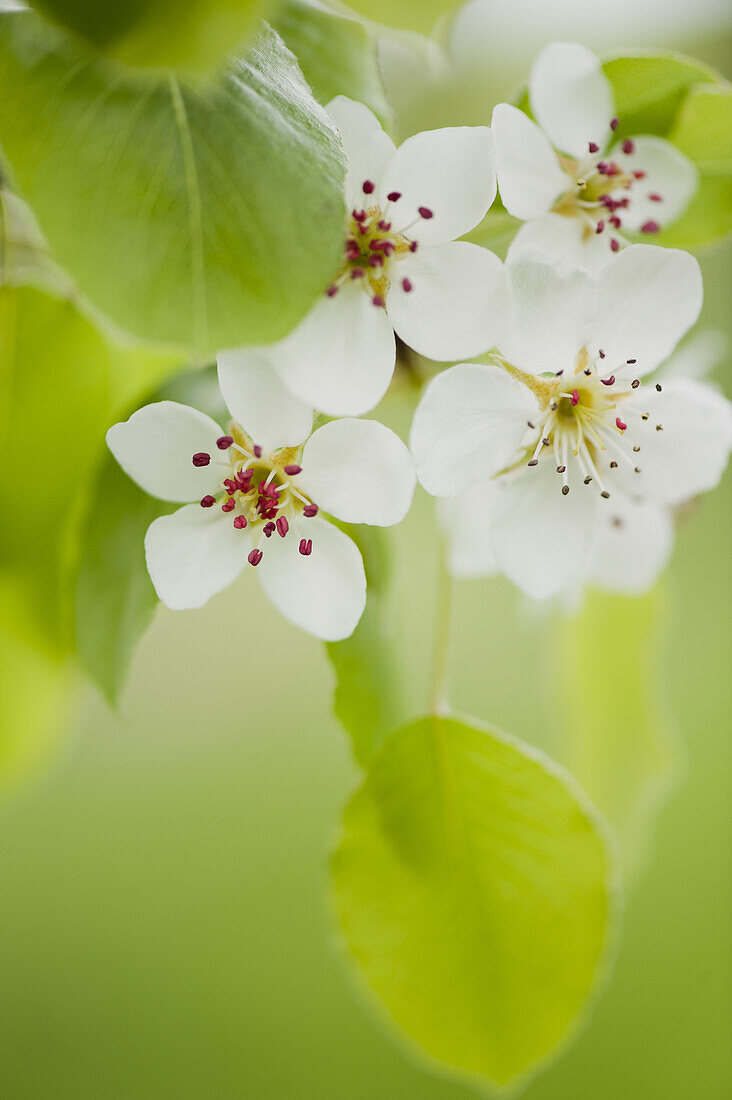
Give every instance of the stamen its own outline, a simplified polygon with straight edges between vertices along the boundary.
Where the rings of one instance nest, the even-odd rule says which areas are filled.
[[[613,238],[610,243],[610,247],[613,252],[619,251],[620,246],[619,241],[615,238]]]
[[[571,395],[571,405],[574,407],[578,405],[579,401],[579,393],[577,389],[573,389]]]
[[[325,292],[327,296],[331,298],[335,296],[338,292],[339,287],[335,284],[331,284]]]
[[[601,379],[601,384],[608,387],[613,385],[615,382],[615,375],[611,375],[606,379]]]
[[[210,464],[211,458],[209,454],[205,452],[197,452],[192,457],[192,462],[195,467],[204,467]]]
[[[233,524],[234,528],[240,530],[246,528],[247,524],[247,519],[243,516],[240,515],[234,518]]]
[[[618,416],[615,421],[617,428],[621,431],[627,430],[627,424]]]
[[[640,232],[648,234],[654,234],[660,232],[661,227],[659,223],[653,220],[647,220],[640,228]]]
[[[319,510],[317,505],[312,503],[307,505],[303,508],[303,515],[308,518],[312,518],[317,514]]]
[[[269,520],[263,527],[263,532],[265,537],[270,538],[276,529],[276,525],[273,521]]]
[[[431,219],[434,215],[432,210],[424,206],[418,207],[418,212],[421,218],[427,220]]]
[[[626,155],[630,155],[634,153],[635,147],[634,142],[630,139],[626,139],[622,144],[622,150]]]
[[[221,510],[226,513],[233,511],[237,503],[232,498],[228,498],[221,506]]]
[[[393,191],[387,194],[387,200],[390,202],[397,202],[401,197],[401,193],[397,191]]]
[[[365,194],[371,194],[375,190],[375,186],[373,182],[369,180],[365,180],[362,186],[362,189]]]
[[[410,279],[406,277],[402,279],[402,287],[405,292],[409,293],[413,289],[413,285]]]
[[[261,458],[262,454],[262,449],[261,445],[255,444],[253,447],[253,453],[256,458]]]
[[[620,120],[616,117],[614,117],[609,124],[611,130],[614,131],[617,129]]]
[[[648,197],[649,200],[655,202],[662,202],[662,196],[658,193],[654,192],[649,194]]]
[[[289,530],[289,524],[287,518],[281,515],[276,522],[276,528],[279,535],[283,538],[286,536]]]
[[[216,440],[218,449],[223,450],[230,448],[234,441],[232,436],[226,435]]]
[[[263,555],[262,551],[259,549],[254,549],[249,553],[247,561],[253,566],[257,566],[261,562]]]
[[[383,296],[379,295],[375,295],[372,299],[372,304],[377,307],[385,307],[385,300]]]
[[[588,145],[589,152],[593,154],[599,152],[599,146],[597,143],[590,141]]]
[[[201,499],[200,503],[201,507],[206,508],[212,507],[215,503],[215,498],[211,495],[206,495]]]
[[[310,556],[312,549],[312,539],[308,539],[302,538],[299,544],[299,553],[304,556]]]
[[[291,464],[284,467],[284,473],[290,476],[294,476],[298,474],[302,471],[302,467],[296,464]]]

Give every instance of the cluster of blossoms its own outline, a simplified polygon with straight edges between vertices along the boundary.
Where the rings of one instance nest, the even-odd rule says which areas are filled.
[[[500,570],[535,599],[578,588],[588,579],[621,591],[639,591],[651,584],[671,554],[674,507],[717,484],[732,448],[732,406],[698,378],[655,374],[699,315],[703,291],[698,264],[685,252],[626,241],[625,233],[653,234],[682,212],[697,186],[694,168],[672,145],[652,136],[614,141],[617,126],[609,85],[595,56],[579,45],[557,44],[544,50],[532,69],[529,92],[534,122],[519,109],[501,103],[488,127],[458,127],[419,133],[397,149],[368,108],[340,96],[328,107],[346,152],[344,248],[341,263],[319,301],[288,336],[274,345],[221,353],[218,378],[231,418],[225,429],[193,408],[167,401],[146,407],[108,432],[108,444],[121,465],[148,493],[186,506],[153,522],[145,538],[148,569],[161,600],[174,609],[199,607],[251,565],[273,604],[295,624],[326,640],[351,634],[365,606],[366,582],[358,546],[334,522],[396,525],[408,512],[417,480],[438,499],[454,574],[470,577]],[[484,357],[444,369],[428,384],[413,419],[410,448],[378,421],[353,419],[374,409],[389,386],[396,360],[396,336],[419,354],[442,363]],[[478,225],[492,204],[498,188],[507,210],[524,221],[503,264],[487,249],[457,239]],[[314,409],[334,419],[312,431]]]

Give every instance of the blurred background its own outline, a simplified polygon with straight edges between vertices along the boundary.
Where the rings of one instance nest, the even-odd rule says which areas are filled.
[[[346,737],[331,714],[332,673],[321,646],[275,615],[247,576],[199,612],[173,613],[161,608],[137,652],[117,715],[90,686],[53,717],[55,744],[38,746],[38,763],[26,760],[0,805],[0,1046],[4,1094],[8,1100],[239,1097],[261,1100],[457,1100],[475,1093],[422,1067],[362,1002],[333,944],[327,896],[327,857],[341,807],[358,780]],[[629,893],[616,969],[575,1044],[524,1090],[528,1100],[720,1099],[732,1094],[729,814],[732,608],[732,476],[685,521],[663,589],[663,627],[654,682],[670,708],[669,755],[675,761],[645,860]],[[732,14],[725,0],[620,0],[603,8],[572,0],[476,1],[454,29],[453,50],[486,96],[503,99],[524,79],[533,56],[547,41],[568,37],[607,53],[620,46],[676,48],[729,72]],[[563,634],[556,609],[536,611],[500,579],[456,584],[452,655],[452,703],[560,756],[566,706],[557,677]],[[398,639],[409,674],[410,706],[418,711],[425,697],[435,569],[432,507],[423,494],[397,536]],[[730,250],[704,254],[706,298],[701,327],[732,329]],[[386,402],[384,419],[405,431],[411,404],[399,389]],[[41,669],[25,671],[29,704],[42,706]],[[732,363],[728,357],[713,376],[732,396]],[[607,682],[609,706],[618,685]]]

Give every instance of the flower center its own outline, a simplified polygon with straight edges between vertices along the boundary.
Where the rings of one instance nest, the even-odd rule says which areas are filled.
[[[240,530],[249,527],[255,545],[247,557],[251,565],[257,566],[264,555],[260,544],[276,532],[280,537],[299,537],[299,553],[307,557],[312,553],[312,541],[299,530],[301,520],[313,517],[318,513],[318,506],[297,488],[294,482],[301,470],[299,462],[301,448],[284,448],[266,455],[262,447],[254,443],[237,423],[229,424],[229,434],[218,438],[217,445],[222,457],[217,458],[201,451],[192,456],[194,466],[206,466],[212,462],[221,469],[221,486],[217,493],[204,496],[200,502],[202,508],[219,507],[223,513],[231,514],[234,528]]]
[[[569,464],[573,459],[577,462],[585,485],[595,484],[603,498],[609,498],[612,472],[624,464],[637,474],[641,473],[639,462],[641,427],[651,416],[637,404],[648,388],[640,389],[641,383],[627,374],[637,360],[629,359],[613,372],[606,367],[604,351],[600,353],[593,363],[584,348],[577,356],[571,372],[560,371],[552,379],[538,378],[536,390],[544,402],[540,416],[528,425],[532,434],[526,447],[529,467],[537,467],[541,461],[552,461],[561,477],[563,495],[569,494]],[[662,430],[662,425],[655,424],[656,431]],[[547,396],[547,380],[551,388]]]
[[[377,307],[384,307],[387,292],[394,277],[395,263],[409,254],[417,251],[418,242],[410,232],[422,221],[433,218],[432,210],[424,206],[418,207],[418,217],[399,229],[394,229],[395,207],[401,197],[401,193],[394,191],[388,194],[384,209],[377,204],[354,207],[348,215],[343,259],[336,277],[325,293],[332,298],[344,283],[357,280]],[[362,186],[366,203],[375,190],[375,185],[367,179]],[[406,293],[412,292],[413,284],[406,276],[401,281],[402,290]]]
[[[553,212],[566,216],[580,217],[584,224],[584,237],[607,232],[610,250],[617,251],[623,238],[619,232],[622,227],[622,218],[629,209],[640,188],[648,186],[642,182],[646,177],[646,172],[641,169],[629,169],[608,158],[606,153],[594,142],[588,142],[588,155],[580,160],[559,156],[562,167],[574,180],[572,187],[562,195],[553,208]],[[660,222],[649,219],[640,226],[640,233],[655,234],[661,230]],[[627,158],[633,156],[637,150],[632,139],[626,139],[620,147]],[[605,151],[619,122],[616,117],[610,123],[608,136],[604,144]],[[656,192],[648,192],[645,197],[656,203],[663,203],[663,197]]]

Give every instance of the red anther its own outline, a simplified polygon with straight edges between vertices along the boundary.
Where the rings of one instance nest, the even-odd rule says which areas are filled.
[[[362,189],[365,194],[370,194],[374,192],[375,186],[373,182],[369,180],[365,180],[362,186]]]
[[[289,530],[289,524],[287,518],[282,516],[277,519],[276,524],[276,528],[279,535],[283,538],[285,537]]]
[[[335,296],[339,289],[337,285],[333,284],[328,287],[326,291],[326,295],[331,298]]]
[[[306,556],[310,556],[312,549],[312,539],[300,539],[299,547],[299,551],[301,555]]]
[[[617,427],[621,431],[625,431],[627,428],[627,424],[619,417],[617,417],[615,422]]]
[[[599,220],[596,226],[595,233],[597,234],[601,234],[605,228],[605,224],[604,220]]]
[[[410,279],[406,277],[402,279],[402,287],[405,292],[409,292],[413,289],[413,285]]]
[[[229,495],[231,495],[237,491],[238,485],[234,480],[226,478],[223,483],[226,488]]]
[[[626,359],[627,364],[633,365],[637,362],[637,358]]]
[[[371,255],[368,260],[369,265],[373,267],[379,267],[383,266],[384,258],[382,255],[376,254],[378,255]]]
[[[662,196],[658,193],[654,192],[649,194],[648,197],[649,200],[655,202],[662,202]]]
[[[609,217],[609,222],[614,228],[619,229],[621,226],[621,220],[618,216],[613,214]]]
[[[246,528],[247,525],[247,521],[245,517],[241,515],[239,515],[234,519],[233,524],[234,528],[238,529],[238,530]]]
[[[654,234],[660,232],[660,227],[659,223],[653,220],[649,220],[644,223],[640,228],[641,233]]]
[[[590,153],[597,153],[599,150],[599,145],[594,142],[588,142],[588,148]]]
[[[414,240],[410,242],[410,252],[414,253],[417,251],[418,245],[418,241]]]
[[[236,505],[233,499],[229,498],[223,503],[221,507],[222,511],[226,513],[230,512],[234,509]]]
[[[580,401],[578,390],[574,389],[571,395],[571,404],[574,408]]]
[[[626,139],[622,144],[622,151],[627,155],[633,154],[635,150],[635,145],[632,139]]]
[[[348,259],[355,259],[362,253],[356,240],[349,238],[345,245],[345,251]]]
[[[599,357],[604,359],[605,357],[605,353],[603,349],[598,349],[598,351]]]
[[[284,467],[284,472],[289,476],[294,476],[300,473],[302,469],[301,465],[295,464],[290,464]]]
[[[619,123],[619,119],[615,116],[610,122],[610,129],[614,131],[617,129]]]
[[[275,523],[270,520],[264,525],[263,530],[264,535],[268,538],[270,538],[274,532],[276,528]]]
[[[380,230],[387,232],[391,229],[391,222],[388,222],[382,219],[377,223]]]
[[[635,179],[638,180],[645,178],[647,173],[642,170],[634,170],[632,174]]]
[[[401,193],[397,191],[393,191],[387,194],[387,200],[390,202],[394,202],[398,201],[401,197]]]
[[[215,503],[215,498],[211,495],[206,495],[201,499],[200,503],[201,507],[206,508],[212,507]]]
[[[355,208],[352,212],[353,219],[360,223],[364,222],[367,217],[366,211],[362,210],[356,212]]]
[[[262,449],[261,445],[254,444],[253,449],[253,453],[256,458],[260,458],[262,454]]]
[[[351,273],[351,279],[353,280],[358,279],[363,277],[365,273],[363,268],[354,268]]]
[[[617,252],[620,247],[618,240],[613,238],[610,243],[610,247],[613,252]]]
[[[433,217],[433,212],[431,209],[424,206],[418,207],[418,212],[421,218],[428,220]]]
[[[211,459],[209,454],[204,452],[197,452],[192,457],[192,462],[195,467],[205,467],[210,463]]]
[[[612,375],[608,377],[610,378],[600,380],[603,385],[608,386],[612,386],[615,381],[615,377],[616,376]]]
[[[377,307],[385,307],[385,299],[380,295],[375,295],[372,299],[372,304]]]
[[[379,239],[371,242],[370,247],[372,251],[383,252],[388,255],[395,251],[395,245],[390,239]]]
[[[261,550],[257,549],[254,549],[249,553],[247,561],[253,566],[257,566],[262,559],[263,554]]]
[[[230,448],[233,443],[233,436],[225,435],[217,439],[217,445],[218,449],[223,450]]]
[[[308,518],[312,518],[317,514],[319,510],[316,504],[311,503],[307,505],[303,508],[303,515]]]

